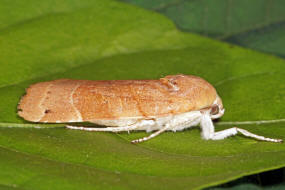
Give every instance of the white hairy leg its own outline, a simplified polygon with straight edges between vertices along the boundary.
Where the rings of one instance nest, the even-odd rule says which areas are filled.
[[[170,127],[170,125],[169,124],[165,124],[164,127],[163,127],[159,130],[146,137],[145,137],[131,141],[133,143],[138,143],[146,141],[157,136],[163,132],[169,129]]]
[[[169,122],[161,126],[159,130],[146,137],[131,141],[133,142],[131,143],[138,143],[146,141],[157,136],[165,131],[170,130],[174,131],[175,132],[177,130],[182,130],[189,127],[194,126],[198,124],[200,120],[196,121],[202,116],[199,114],[193,114],[195,115],[190,115],[186,118],[182,117],[182,118],[173,117]]]
[[[87,131],[108,132],[117,132],[126,131],[135,130],[139,127],[136,125],[132,125],[124,127],[113,127],[97,128],[86,127],[78,126],[72,126],[68,125],[65,127],[69,129],[82,130]]]
[[[282,140],[280,139],[276,139],[268,138],[251,133],[246,130],[235,127],[217,132],[214,131],[214,126],[212,121],[209,115],[208,114],[204,114],[201,118],[201,123],[200,123],[202,131],[202,137],[207,140],[209,139],[214,140],[221,140],[226,138],[230,136],[236,135],[239,132],[245,136],[253,138],[264,141],[277,142],[282,142]]]
[[[114,132],[127,131],[131,130],[135,130],[140,126],[134,125],[123,127],[116,127],[98,128],[85,127],[77,126],[71,126],[67,125],[66,128],[71,129],[79,130],[90,131],[94,131]],[[157,131],[146,137],[145,137],[131,141],[133,143],[139,143],[150,139],[160,134],[165,131],[169,128],[169,124],[166,124],[164,127]]]

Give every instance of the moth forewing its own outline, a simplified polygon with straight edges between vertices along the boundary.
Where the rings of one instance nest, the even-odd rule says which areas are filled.
[[[203,139],[219,140],[238,133],[261,140],[276,142],[280,142],[282,140],[262,137],[238,128],[233,128],[222,131],[215,132],[212,120],[220,117],[224,114],[224,110],[222,102],[215,89],[210,83],[199,77],[187,75],[171,75],[157,80],[121,80],[99,81],[63,79],[34,84],[27,89],[26,95],[22,97],[18,106],[18,114],[26,120],[34,122],[58,123],[77,122],[90,122],[106,126],[105,128],[92,128],[84,127],[68,126],[66,128],[90,131],[104,131],[115,132],[137,130],[156,131],[148,137],[132,141],[134,143],[142,142],[156,136],[165,131],[180,131],[186,128],[201,124],[202,134]]]

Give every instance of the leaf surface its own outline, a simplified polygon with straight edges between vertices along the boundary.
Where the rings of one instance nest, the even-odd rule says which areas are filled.
[[[245,0],[194,0],[190,1],[180,0],[154,1],[150,0],[121,0],[148,9],[156,11],[166,16],[172,20],[181,31],[193,32],[232,43],[251,48],[256,50],[274,54],[280,56],[285,57],[285,28],[285,1],[281,0],[253,0],[249,1]]]
[[[184,47],[191,42],[182,43],[186,39],[181,35],[177,35],[178,31],[174,27],[173,23],[158,14],[149,12],[118,2],[106,0],[90,3],[86,0],[69,2],[64,0],[56,1],[56,8],[51,8],[55,1],[50,0],[40,3],[34,0],[32,0],[24,4],[21,0],[15,0],[12,5],[9,1],[1,3],[0,13],[0,27],[1,71],[0,86],[16,83],[25,80],[58,72],[62,72],[69,68],[92,62],[96,59],[122,53],[127,53],[154,49],[177,48]],[[21,8],[21,10],[16,9],[13,16],[10,10],[15,8]]]
[[[99,80],[122,79],[156,79],[165,75],[181,73],[201,76],[214,85],[225,103],[226,115],[215,124],[218,131],[234,126],[230,122],[250,131],[268,137],[285,139],[285,124],[282,120],[285,114],[284,96],[285,94],[284,77],[285,62],[281,59],[191,34],[179,33],[168,20],[158,15],[134,7],[111,1],[102,1],[102,11],[93,11],[101,6],[91,6],[86,9],[68,12],[65,19],[61,20],[62,26],[58,25],[58,18],[50,18],[56,15],[52,14],[46,18],[39,18],[35,21],[21,24],[15,21],[8,23],[14,25],[0,32],[1,37],[7,45],[12,41],[11,46],[0,46],[0,50],[6,52],[0,61],[1,78],[0,103],[0,187],[18,189],[150,189],[197,189],[225,182],[246,175],[284,166],[285,145],[257,141],[238,136],[219,141],[206,141],[201,139],[198,127],[177,133],[167,132],[150,141],[137,145],[130,144],[130,140],[149,135],[144,132],[118,133],[93,133],[64,129],[62,124],[36,124],[27,122],[18,117],[16,113],[17,103],[27,87],[36,82],[64,78]],[[100,23],[88,22],[81,24],[90,29],[82,32],[82,28],[71,27],[64,32],[50,30],[45,38],[33,39],[50,26],[61,29],[74,24],[73,19],[89,18],[105,13],[110,17],[103,17]],[[103,23],[109,23],[113,31],[108,38],[89,37],[81,41],[79,36],[84,36],[84,32],[91,33]],[[122,26],[131,27],[134,37],[127,35],[116,43],[109,43],[108,39],[117,37]],[[115,51],[109,54],[96,54],[95,47],[105,46],[102,50],[126,47],[123,51]],[[15,37],[25,35],[25,44],[33,44],[33,48],[18,46]],[[56,48],[63,43],[71,43],[69,39],[77,38],[67,49]],[[134,14],[132,18],[126,16],[123,21],[115,17],[124,13]],[[137,26],[135,22],[138,14],[144,24]],[[270,121],[271,123],[257,125],[255,121]],[[79,51],[73,50],[74,44],[83,48]],[[235,122],[251,121],[244,126]],[[35,31],[34,35],[29,35],[25,31]],[[123,36],[127,31],[121,31],[119,36]],[[69,37],[61,39],[67,32]],[[154,21],[162,24],[155,26]],[[146,40],[142,40],[142,34]],[[137,40],[140,45],[136,45]]]

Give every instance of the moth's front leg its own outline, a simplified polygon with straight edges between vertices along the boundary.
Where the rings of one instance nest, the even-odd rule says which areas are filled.
[[[185,129],[185,128],[196,125],[200,122],[196,120],[200,118],[200,112],[196,113],[198,114],[192,114],[189,116],[185,118],[185,116],[180,117],[176,116],[175,116],[165,123],[160,125],[160,126],[159,130],[146,137],[131,141],[133,142],[131,143],[138,143],[146,141],[157,136],[165,131],[170,130],[174,131],[179,130]]]
[[[131,141],[133,144],[140,143],[148,140],[157,136],[170,128],[171,127],[168,123],[163,126],[157,131],[146,137],[145,137]]]
[[[218,132],[215,132],[214,126],[212,121],[209,115],[208,114],[204,114],[201,116],[201,120],[200,124],[202,131],[202,137],[207,140],[211,139],[212,140],[221,140],[227,138],[227,137],[236,135],[239,132],[245,136],[253,138],[264,141],[275,142],[281,142],[284,140],[278,139],[274,139],[261,136],[251,133],[249,131],[239,128],[235,127],[228,129],[223,130]]]

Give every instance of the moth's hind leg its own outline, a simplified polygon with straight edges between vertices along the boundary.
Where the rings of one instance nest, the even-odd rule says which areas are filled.
[[[205,114],[206,115],[202,115],[201,121],[202,135],[204,139],[209,140],[207,139],[216,140],[221,140],[227,138],[227,137],[236,135],[239,132],[245,136],[253,138],[264,141],[275,142],[282,142],[282,140],[280,139],[274,139],[261,136],[254,134],[246,130],[239,128],[235,127],[217,132],[214,131],[214,126],[212,121],[209,115]]]
[[[69,129],[80,130],[88,131],[103,132],[120,132],[125,131],[136,130],[137,128],[137,126],[135,125],[131,125],[123,127],[111,127],[99,128],[95,128],[79,126],[72,126],[68,125],[65,127]]]

